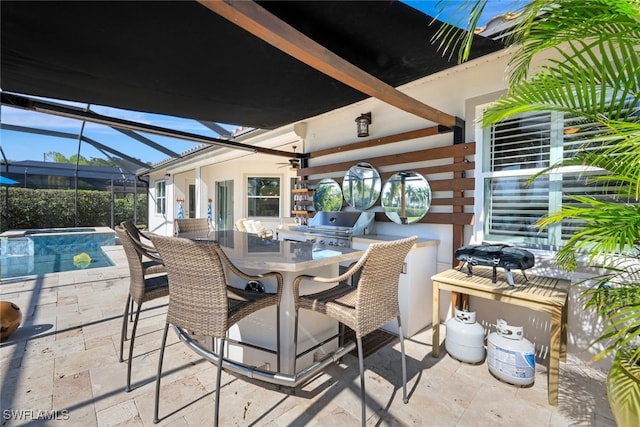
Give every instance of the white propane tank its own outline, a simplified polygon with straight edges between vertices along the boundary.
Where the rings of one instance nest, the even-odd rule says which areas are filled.
[[[523,337],[523,328],[519,327],[509,326],[506,321],[502,319],[497,319],[496,331],[490,334],[487,341],[487,362],[489,371],[498,378],[508,383],[523,386],[533,384],[535,377],[535,345]]]
[[[467,311],[460,310],[455,308],[455,316],[446,322],[446,331],[445,346],[448,353],[454,358],[460,361],[468,363],[477,363],[482,362],[485,356],[485,349],[484,344],[485,330],[480,324],[476,323],[476,313]]]

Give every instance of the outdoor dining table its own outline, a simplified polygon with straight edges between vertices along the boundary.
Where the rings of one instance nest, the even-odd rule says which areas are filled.
[[[238,353],[243,360],[234,362],[235,357],[230,351],[229,360],[225,358],[223,366],[250,377],[281,385],[296,386],[315,372],[353,349],[355,345],[351,343],[343,348],[338,348],[337,336],[338,323],[326,316],[305,310],[299,312],[299,354],[319,344],[319,348],[298,359],[294,373],[295,350],[294,345],[295,309],[292,283],[295,277],[305,273],[313,276],[338,277],[340,263],[356,260],[364,254],[364,250],[318,244],[313,241],[283,241],[260,238],[258,235],[230,230],[195,233],[182,233],[178,236],[204,242],[217,242],[228,257],[238,268],[250,274],[264,273],[274,271],[282,273],[284,286],[280,310],[280,371],[247,368],[247,365],[260,367],[265,356],[258,351],[252,356],[251,346],[244,348]],[[263,310],[238,323],[242,342],[263,346],[275,346],[275,308]],[[306,284],[301,285],[301,294],[317,292],[333,285]],[[266,292],[275,292],[275,283],[265,283]],[[232,286],[243,287],[247,284],[237,281],[230,281]],[[194,350],[201,352],[203,346],[198,344]],[[201,354],[211,360],[211,354]],[[320,360],[326,355],[326,360]]]

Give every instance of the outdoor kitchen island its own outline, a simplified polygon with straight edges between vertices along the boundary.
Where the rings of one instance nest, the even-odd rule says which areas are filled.
[[[406,257],[403,272],[400,276],[398,293],[403,333],[405,338],[411,337],[432,323],[432,307],[429,303],[431,300],[433,287],[431,278],[437,271],[437,252],[439,240],[434,239],[418,238],[414,246]],[[354,236],[351,243],[351,249],[366,249],[371,244],[376,242],[396,240],[404,237],[393,235],[371,234],[372,235]],[[395,334],[398,333],[397,322],[391,321],[382,328]]]
[[[405,261],[405,267],[399,281],[399,300],[404,337],[410,337],[429,325],[432,321],[432,307],[430,303],[432,296],[432,284],[431,277],[437,273],[437,248],[440,241],[436,239],[418,238],[415,245],[409,253]],[[366,250],[369,245],[376,242],[389,241],[403,238],[403,236],[380,234],[350,235],[348,246],[354,249]],[[293,227],[291,228],[278,230],[278,238],[282,240],[304,241],[315,237],[307,231],[307,227]],[[398,333],[396,321],[392,321],[382,328],[396,334]],[[341,263],[343,268],[349,263]]]
[[[365,250],[320,245],[311,241],[298,242],[263,239],[254,234],[228,230],[199,233],[183,233],[178,236],[200,241],[216,241],[235,265],[246,273],[255,274],[276,271],[283,275],[284,287],[280,310],[280,369],[278,373],[275,354],[263,351],[253,346],[276,349],[276,307],[269,307],[244,319],[230,329],[228,338],[248,345],[230,343],[223,364],[225,368],[255,379],[286,386],[296,386],[312,376],[317,371],[335,360],[330,354],[338,350],[340,357],[355,348],[355,342],[338,349],[338,339],[334,338],[338,331],[338,323],[326,316],[303,309],[299,314],[298,354],[313,349],[298,358],[296,365],[297,372],[293,372],[294,360],[294,343],[295,309],[291,285],[295,277],[302,274],[329,277],[339,276],[339,263],[358,260]],[[209,338],[192,336],[177,330],[179,336],[195,351],[210,360],[215,361],[211,351],[214,344]],[[331,286],[303,282],[300,294],[314,293]],[[276,284],[265,280],[263,284],[266,292],[275,292]],[[234,277],[230,284],[244,289],[247,284]]]

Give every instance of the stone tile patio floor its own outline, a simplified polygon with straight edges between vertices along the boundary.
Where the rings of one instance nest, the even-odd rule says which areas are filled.
[[[1,347],[1,425],[58,426],[152,426],[154,386],[158,352],[167,300],[148,303],[143,307],[135,349],[133,376],[134,390],[125,393],[126,363],[118,363],[119,338],[122,312],[128,289],[128,271],[125,257],[120,247],[111,247],[108,252],[117,266],[48,275],[24,280],[6,279],[0,282],[0,299],[14,302],[21,307],[24,317],[22,325]],[[395,340],[365,360],[367,396],[367,426],[614,426],[605,393],[605,374],[584,364],[570,355],[566,363],[561,363],[559,407],[550,406],[547,401],[546,363],[537,363],[536,381],[532,387],[520,388],[499,381],[488,372],[486,364],[468,365],[454,360],[443,350],[438,360],[431,357],[431,329],[427,328],[406,341],[409,403],[402,404],[399,343]],[[230,374],[222,374],[220,426],[358,426],[360,421],[359,381],[357,358],[347,355],[318,378],[295,391],[251,382]],[[180,426],[203,426],[212,424],[215,377],[215,366],[201,359],[178,340],[172,331],[165,358],[160,407],[161,425]]]

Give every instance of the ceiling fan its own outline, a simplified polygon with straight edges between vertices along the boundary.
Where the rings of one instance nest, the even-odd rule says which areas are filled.
[[[283,167],[288,166],[292,171],[298,169],[300,166],[300,159],[296,158],[291,158],[286,162],[277,163],[279,168]],[[293,147],[292,145],[293,152],[295,153],[296,148],[295,144]]]

